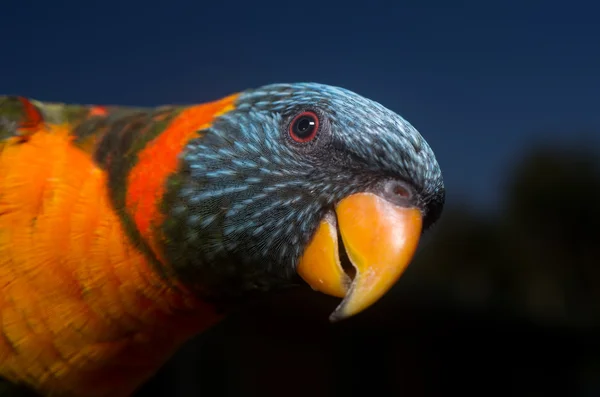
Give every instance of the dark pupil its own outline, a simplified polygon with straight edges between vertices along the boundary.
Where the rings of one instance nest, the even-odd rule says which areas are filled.
[[[312,133],[315,126],[315,121],[310,117],[308,117],[304,116],[306,117],[302,117],[296,122],[295,131],[296,135],[300,137],[306,137],[310,135]]]

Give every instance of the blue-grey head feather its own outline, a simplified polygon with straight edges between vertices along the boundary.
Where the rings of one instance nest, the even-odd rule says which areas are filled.
[[[295,266],[323,216],[341,199],[353,193],[367,190],[386,178],[402,180],[413,188],[428,227],[439,217],[444,201],[444,186],[441,172],[433,151],[416,129],[399,115],[380,104],[343,88],[314,83],[268,85],[241,93],[233,110],[221,116],[206,130],[200,132],[200,137],[190,142],[182,154],[180,172],[172,178],[166,198],[168,215],[164,228],[169,241],[165,248],[170,263],[198,288],[209,294],[216,292],[234,294],[256,289],[267,289],[289,281],[294,273]],[[318,136],[308,144],[298,144],[289,139],[288,124],[294,116],[306,109],[320,114],[321,128]]]

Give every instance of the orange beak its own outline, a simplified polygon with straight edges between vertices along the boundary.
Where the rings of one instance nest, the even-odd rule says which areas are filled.
[[[298,274],[315,290],[344,299],[330,317],[330,321],[337,321],[354,315],[369,307],[382,297],[396,282],[412,260],[420,239],[422,226],[422,215],[418,209],[397,206],[376,195],[369,193],[358,193],[343,199],[336,207],[337,219],[331,214],[324,218],[300,260],[297,269]],[[340,261],[336,226],[338,226],[346,252],[355,271],[353,278],[345,272]]]

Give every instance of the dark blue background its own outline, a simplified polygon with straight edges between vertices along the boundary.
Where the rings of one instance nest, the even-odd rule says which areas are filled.
[[[207,101],[246,88],[274,82],[313,81],[343,86],[381,102],[404,116],[422,132],[436,152],[445,175],[450,203],[466,199],[480,207],[494,208],[496,198],[503,190],[503,171],[532,144],[548,140],[571,140],[592,135],[600,126],[600,45],[599,4],[592,1],[385,1],[353,2],[332,1],[256,2],[155,1],[51,2],[13,0],[2,5],[0,15],[0,93],[21,94],[51,101],[145,105]]]

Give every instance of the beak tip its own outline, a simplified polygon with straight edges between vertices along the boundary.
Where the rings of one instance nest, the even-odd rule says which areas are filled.
[[[335,310],[329,317],[329,322],[333,324],[337,323],[346,319],[346,316],[342,315],[338,310]]]
[[[344,320],[350,317],[357,313],[349,313],[346,304],[346,299],[344,299],[329,316],[329,321],[332,323],[336,323]]]

